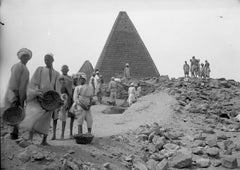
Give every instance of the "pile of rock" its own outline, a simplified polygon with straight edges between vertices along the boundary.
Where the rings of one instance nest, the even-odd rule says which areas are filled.
[[[206,168],[212,166],[221,166],[227,168],[233,169],[238,167],[237,157],[232,155],[232,154],[240,151],[240,145],[238,145],[232,141],[226,136],[224,134],[220,134],[216,136],[212,134],[210,135],[208,131],[195,135],[192,140],[192,145],[187,145],[183,140],[185,136],[182,132],[171,130],[158,125],[156,122],[152,125],[146,125],[142,126],[135,132],[138,140],[141,146],[141,157],[136,158],[132,155],[125,158],[127,162],[126,166],[132,168],[138,168],[141,164],[142,169],[157,170],[166,170],[170,167],[178,169],[187,168]]]
[[[194,78],[193,79],[187,78],[180,78],[178,79],[173,79],[168,81],[160,82],[157,91],[161,90],[167,92],[175,97],[179,103],[179,105],[187,111],[191,113],[209,114],[213,114],[229,119],[234,119],[240,112],[240,83],[233,80],[226,80],[222,78],[220,79],[211,79],[207,80]]]

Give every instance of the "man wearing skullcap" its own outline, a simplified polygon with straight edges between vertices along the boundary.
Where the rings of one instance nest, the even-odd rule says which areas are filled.
[[[49,53],[44,56],[44,61],[46,66],[41,66],[37,68],[32,77],[27,91],[27,97],[26,114],[25,118],[20,125],[21,127],[30,131],[30,135],[29,138],[31,141],[33,137],[33,133],[36,132],[43,135],[42,145],[48,145],[47,141],[48,131],[49,133],[50,124],[52,116],[53,116],[54,121],[53,122],[53,129],[57,128],[56,127],[57,116],[56,112],[52,111],[47,111],[41,107],[40,103],[39,102],[38,97],[42,97],[43,93],[48,91],[50,90],[54,90],[58,92],[60,95],[60,91],[59,78],[60,74],[53,68],[53,63],[54,61],[53,54]],[[53,140],[56,136],[56,134],[53,134]]]
[[[20,61],[12,66],[11,71],[10,79],[8,83],[7,91],[5,97],[5,108],[13,107],[17,106],[24,107],[24,103],[26,99],[26,94],[27,86],[29,82],[29,71],[27,67],[26,66],[27,62],[31,59],[32,55],[32,53],[29,49],[25,48],[21,48],[17,53],[18,58]],[[18,137],[18,125],[17,125],[13,127],[13,130],[11,134],[11,139],[17,139]]]
[[[78,126],[78,134],[80,134],[83,132],[82,127],[84,120],[87,122],[88,133],[91,133],[93,121],[90,108],[91,106],[91,101],[94,94],[93,87],[90,85],[85,82],[87,82],[87,78],[86,74],[81,74],[80,77],[80,85],[79,85],[75,88],[73,98],[74,102],[70,110],[70,111],[76,115]]]
[[[65,112],[68,113],[69,113],[69,110],[73,102],[73,92],[72,94],[73,81],[72,79],[68,74],[69,69],[67,65],[63,65],[61,70],[62,72],[61,78],[62,78],[64,82],[65,83],[61,85],[61,94],[66,94],[68,99],[68,101],[66,105],[65,106]],[[61,139],[65,138],[64,137],[65,128],[66,124],[66,121],[62,121],[62,130]],[[72,138],[72,129],[73,123],[70,123],[70,138]],[[75,117],[70,116],[72,120],[70,121],[73,122],[74,118]],[[55,129],[54,129],[55,131],[57,130]],[[55,132],[54,132],[55,134],[57,133]],[[70,115],[72,114],[67,114]]]
[[[130,107],[132,104],[133,103],[136,101],[136,91],[134,85],[134,83],[131,83],[129,88],[128,91],[128,100],[127,100]]]

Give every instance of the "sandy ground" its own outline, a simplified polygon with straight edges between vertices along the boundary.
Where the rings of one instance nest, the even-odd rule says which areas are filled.
[[[139,99],[137,103],[135,103],[122,114],[104,114],[103,111],[112,106],[102,105],[99,104],[92,106],[91,110],[94,122],[93,125],[93,135],[96,137],[105,137],[117,134],[122,133],[135,129],[141,125],[146,124],[152,123],[157,120],[159,122],[164,122],[170,119],[172,114],[171,105],[175,104],[175,99],[168,95],[164,93],[157,94],[153,94],[145,96]],[[67,122],[65,135],[67,139],[69,135],[69,126],[70,118]],[[61,123],[62,122],[58,121],[58,125],[57,136],[59,139],[61,132]],[[74,132],[77,133],[77,124],[78,123],[74,122]],[[86,122],[84,125],[84,130],[86,133],[87,127],[86,129]],[[118,101],[119,104],[123,101]]]

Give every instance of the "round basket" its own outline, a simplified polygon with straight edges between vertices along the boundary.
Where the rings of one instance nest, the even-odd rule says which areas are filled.
[[[59,108],[63,105],[63,100],[62,102],[61,97],[58,92],[51,90],[49,91],[48,91],[43,94],[43,98],[40,99],[40,103],[42,108],[48,111],[53,111]]]
[[[75,140],[77,144],[87,144],[91,143],[94,137],[92,134],[78,134],[74,135]]]
[[[18,124],[24,119],[25,115],[25,114],[22,108],[20,107],[11,107],[7,109],[3,112],[3,113],[2,117],[3,121],[10,125],[16,125]]]

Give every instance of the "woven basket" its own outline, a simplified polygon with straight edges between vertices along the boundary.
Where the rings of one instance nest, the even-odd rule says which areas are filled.
[[[48,91],[43,94],[43,98],[40,98],[39,100],[42,107],[44,109],[48,111],[53,111],[59,108],[63,105],[63,101],[62,101],[60,96],[58,92],[51,90],[49,91]]]
[[[25,115],[25,114],[22,108],[20,107],[11,107],[6,110],[4,112],[2,116],[3,121],[10,125],[16,125],[18,124],[24,119]]]
[[[77,144],[87,144],[91,143],[94,137],[92,134],[78,134],[74,135],[75,140]]]

